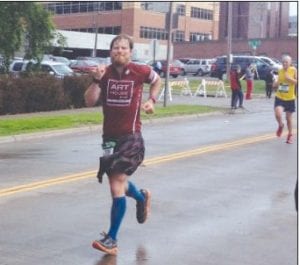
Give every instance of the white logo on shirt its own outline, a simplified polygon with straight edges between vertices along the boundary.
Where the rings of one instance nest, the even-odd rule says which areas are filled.
[[[122,80],[116,80],[110,79],[108,80],[107,91],[107,105],[110,106],[129,106],[131,102],[133,94],[134,81]]]

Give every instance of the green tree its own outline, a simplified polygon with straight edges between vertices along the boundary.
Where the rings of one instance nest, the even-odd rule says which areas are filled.
[[[49,12],[46,11],[39,3],[33,2],[0,2],[0,54],[2,54],[5,68],[5,71],[8,72],[9,62],[14,56],[16,51],[20,50],[21,46],[25,45],[25,58],[30,59],[35,59],[40,62],[43,54],[47,47],[51,46],[51,41],[54,36],[54,26]]]

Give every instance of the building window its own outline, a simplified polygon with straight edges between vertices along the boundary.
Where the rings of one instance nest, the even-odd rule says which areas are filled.
[[[201,42],[206,40],[210,40],[211,39],[211,35],[210,34],[202,33],[196,33],[191,32],[190,35],[190,42]]]
[[[213,20],[213,12],[214,11],[205,9],[193,7],[191,9],[191,17],[207,20]]]
[[[141,9],[146,10],[152,10],[152,3],[150,2],[141,2]]]
[[[182,5],[180,4],[176,6],[176,13],[180,16],[185,16],[186,8],[185,10],[185,5]]]
[[[99,27],[98,29],[98,33],[102,34],[106,34],[119,35],[121,32],[121,26],[115,26],[113,27]],[[95,28],[74,28],[70,29],[63,29],[66,30],[74,31],[85,32],[93,33],[95,32]]]
[[[167,13],[169,10],[169,2],[162,2],[159,1],[155,2],[142,2],[140,3],[141,9],[149,11],[163,13]]]
[[[178,31],[178,30],[174,32],[173,35],[173,41],[176,42],[181,42],[185,41],[185,36],[184,31]]]
[[[63,2],[49,3],[45,4],[45,8],[50,12],[54,14],[65,14],[76,13],[80,12],[83,13],[87,12],[104,11],[110,11],[121,10],[122,8],[122,2],[111,2],[89,1],[74,1],[72,2]]]
[[[155,28],[149,27],[140,27],[140,38],[152,39],[156,39],[167,40],[168,38],[168,32],[164,29]]]

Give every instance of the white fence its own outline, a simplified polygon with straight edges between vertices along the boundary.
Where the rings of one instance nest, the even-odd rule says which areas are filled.
[[[227,99],[227,94],[224,86],[224,82],[221,80],[210,80],[202,79],[199,85],[194,94],[194,96],[201,96],[207,97],[207,88],[214,89],[215,89],[215,97],[226,97]],[[190,87],[189,80],[185,77],[184,80],[172,81],[170,81],[167,90],[167,97],[168,95],[170,101],[172,101],[172,92],[175,86],[176,87],[180,89],[180,95],[184,95],[193,96],[193,95],[192,91]],[[158,100],[161,100],[164,96],[165,91],[166,87],[164,87],[161,92],[159,96]]]

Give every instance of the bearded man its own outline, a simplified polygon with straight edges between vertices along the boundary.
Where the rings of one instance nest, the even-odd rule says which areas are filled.
[[[112,41],[110,47],[110,55],[112,64],[108,66],[100,65],[93,73],[93,82],[88,88],[85,93],[85,102],[88,107],[94,106],[100,98],[102,102],[102,107],[104,119],[103,126],[103,142],[102,146],[104,154],[100,159],[100,167],[97,178],[102,182],[102,178],[105,172],[108,176],[112,200],[110,223],[110,227],[107,233],[103,233],[103,238],[94,241],[92,245],[94,248],[109,254],[117,255],[117,235],[122,221],[126,211],[126,197],[130,197],[136,200],[136,216],[138,223],[144,223],[149,215],[151,194],[149,190],[145,189],[138,189],[129,178],[136,170],[143,160],[145,151],[144,142],[141,131],[140,109],[144,110],[148,114],[154,113],[154,105],[159,92],[161,83],[160,78],[150,66],[134,64],[130,61],[131,59],[133,47],[133,40],[127,35],[118,35]],[[150,84],[150,95],[142,104],[143,86],[144,82]]]

